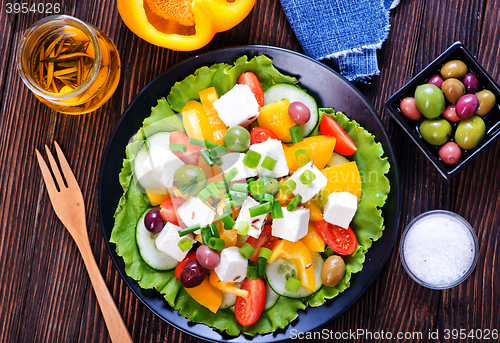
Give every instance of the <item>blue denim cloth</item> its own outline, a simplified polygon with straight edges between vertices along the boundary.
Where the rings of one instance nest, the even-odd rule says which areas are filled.
[[[389,30],[389,10],[393,8],[398,4],[400,0],[280,0],[285,13],[293,30],[306,54],[315,59],[320,60],[328,58],[334,61],[342,75],[350,81],[363,80],[380,73],[378,67],[376,49],[380,48],[383,42],[387,37]]]

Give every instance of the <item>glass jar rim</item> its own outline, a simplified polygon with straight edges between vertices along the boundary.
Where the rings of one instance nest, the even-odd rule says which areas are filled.
[[[52,15],[44,18],[36,22],[25,31],[20,41],[16,56],[16,64],[21,77],[26,86],[37,95],[47,100],[53,101],[57,101],[69,99],[79,95],[86,91],[89,86],[95,81],[99,72],[99,68],[102,62],[101,51],[98,38],[94,30],[90,25],[75,17],[67,15]],[[39,30],[44,30],[51,27],[57,27],[64,25],[70,25],[82,31],[89,39],[94,49],[95,56],[91,72],[85,81],[74,89],[70,91],[62,93],[55,93],[47,91],[38,85],[25,68],[23,64],[23,54],[29,42],[29,37]]]

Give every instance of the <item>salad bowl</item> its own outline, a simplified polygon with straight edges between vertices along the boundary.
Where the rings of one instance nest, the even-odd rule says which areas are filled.
[[[257,342],[283,341],[292,338],[297,334],[320,329],[338,317],[358,300],[374,281],[382,269],[392,249],[399,223],[400,209],[400,193],[398,168],[389,138],[376,112],[363,95],[354,87],[333,70],[322,64],[301,54],[280,48],[265,46],[240,46],[212,51],[192,58],[173,67],[153,80],[132,102],[124,113],[109,142],[102,162],[99,184],[99,210],[104,237],[115,265],[131,291],[155,314],[170,324],[183,331],[196,337],[211,341],[243,342],[250,340]],[[391,189],[386,203],[382,210],[385,228],[384,234],[372,246],[368,252],[362,270],[352,276],[349,288],[321,306],[299,311],[299,316],[284,329],[277,330],[273,333],[251,337],[243,335],[235,337],[221,333],[203,324],[194,324],[170,307],[159,292],[142,289],[137,282],[126,274],[123,259],[117,255],[114,245],[109,243],[114,223],[113,215],[122,193],[122,188],[118,179],[127,144],[141,126],[144,119],[159,99],[167,95],[174,83],[194,73],[196,69],[222,62],[231,63],[245,54],[249,58],[259,55],[265,55],[273,60],[273,65],[282,73],[296,77],[299,85],[315,98],[319,107],[331,107],[343,112],[373,134],[376,141],[381,143],[391,167],[387,176],[390,182]]]

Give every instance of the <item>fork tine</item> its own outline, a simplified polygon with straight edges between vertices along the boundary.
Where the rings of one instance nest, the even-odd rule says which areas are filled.
[[[51,169],[54,175],[60,190],[66,188],[64,181],[62,177],[58,166],[54,158],[47,145],[45,145],[46,153],[47,153]]]
[[[36,154],[39,166],[41,170],[42,174],[49,196],[51,196],[58,192],[49,169],[43,158],[38,150],[39,149],[35,149]]]
[[[69,188],[70,186],[77,187],[79,190],[79,186],[77,181],[68,163],[66,158],[57,142],[55,140],[54,143],[59,162],[62,170],[62,172],[67,182]]]

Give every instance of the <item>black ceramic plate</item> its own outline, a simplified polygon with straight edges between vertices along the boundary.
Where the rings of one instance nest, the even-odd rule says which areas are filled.
[[[398,169],[387,133],[373,108],[360,92],[333,70],[316,61],[298,53],[279,48],[264,46],[242,46],[213,51],[190,59],[175,66],[152,81],[132,102],[123,115],[109,142],[102,162],[99,186],[99,210],[104,236],[112,258],[119,272],[132,291],[148,308],[165,321],[183,331],[199,338],[214,341],[242,342],[251,340],[255,342],[275,342],[289,339],[295,334],[319,329],[339,316],[359,299],[376,278],[383,267],[392,249],[398,227],[400,210],[400,194]],[[236,337],[227,336],[205,325],[192,323],[172,309],[157,291],[141,289],[136,282],[126,275],[122,258],[116,255],[114,244],[108,244],[114,222],[113,215],[122,193],[118,178],[128,141],[140,127],[144,118],[150,114],[150,108],[156,104],[158,99],[167,95],[174,83],[193,73],[197,68],[222,62],[233,63],[239,56],[246,55],[250,58],[262,54],[272,58],[274,64],[282,73],[295,76],[299,79],[299,85],[308,90],[317,101],[319,107],[332,107],[345,113],[375,135],[377,141],[381,142],[391,165],[391,169],[388,175],[391,186],[391,192],[383,211],[385,222],[385,234],[369,249],[362,271],[353,275],[348,289],[335,298],[318,307],[299,312],[299,317],[284,329],[267,335],[258,335],[252,338],[243,335]]]

